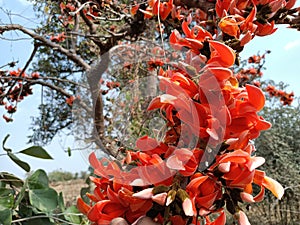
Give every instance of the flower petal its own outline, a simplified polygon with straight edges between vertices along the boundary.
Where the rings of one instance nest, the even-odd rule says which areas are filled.
[[[221,66],[229,67],[233,65],[235,61],[235,54],[233,50],[231,48],[224,44],[218,41],[209,41],[210,45],[213,49],[211,55],[211,59],[206,63],[215,62],[220,63]]]
[[[238,219],[239,225],[251,225],[246,215],[243,211],[240,210],[239,212]]]
[[[271,191],[274,195],[276,197],[279,199],[281,199],[284,194],[284,189],[280,183],[279,183],[275,180],[269,177],[266,176],[264,177],[263,186]]]
[[[182,205],[184,212],[186,216],[194,216],[194,213],[192,203],[190,198],[186,198],[183,202]]]
[[[265,103],[265,97],[261,89],[253,85],[246,84],[246,89],[248,93],[249,102],[255,107],[257,111],[259,111],[264,107]]]
[[[149,188],[145,189],[139,192],[133,194],[132,196],[135,197],[142,199],[150,199],[153,195],[153,188]]]

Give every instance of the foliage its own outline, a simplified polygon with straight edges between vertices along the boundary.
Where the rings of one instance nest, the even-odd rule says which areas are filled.
[[[1,198],[0,205],[0,223],[4,225],[17,224],[61,224],[85,224],[84,219],[75,206],[73,206],[66,208],[63,199],[62,193],[58,193],[49,186],[49,180],[44,170],[37,170],[23,181],[11,174],[4,172],[0,172],[0,194]]]
[[[66,181],[74,179],[74,175],[70,172],[60,171],[61,170],[56,170],[48,173],[48,177],[51,182],[64,181]]]
[[[71,172],[59,170],[55,170],[53,171],[48,173],[48,177],[50,182],[67,181],[77,179],[82,179],[86,180],[88,177],[88,173],[85,171],[80,171],[80,173],[76,172],[75,174]]]
[[[292,105],[283,107],[271,98],[270,101],[261,113],[267,120],[272,122],[273,126],[269,131],[263,133],[255,142],[255,144],[261,155],[266,158],[266,162],[263,168],[270,175],[280,181],[285,188],[285,195],[281,201],[277,201],[268,194],[266,200],[251,209],[250,214],[253,224],[261,224],[262,222],[265,224],[296,224],[300,220],[299,207],[300,198],[299,193],[300,189],[299,184],[300,180],[299,169],[299,150],[300,145],[298,136],[299,136],[300,119],[299,114],[299,101]],[[277,88],[284,89],[285,85],[282,84]],[[259,220],[256,218],[264,218],[264,220]]]
[[[38,158],[45,159],[53,159],[47,152],[45,149],[40,146],[32,146],[23,150],[21,150],[17,152],[13,152],[12,149],[5,147],[5,145],[10,135],[7,135],[4,139],[2,143],[2,149],[7,153],[5,154],[1,154],[1,156],[6,155],[16,164],[27,172],[31,171],[30,170],[30,165],[26,162],[23,161],[16,156],[16,154],[23,154]]]

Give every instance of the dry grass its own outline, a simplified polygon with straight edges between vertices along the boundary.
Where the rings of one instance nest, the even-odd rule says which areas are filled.
[[[66,206],[75,205],[76,203],[77,198],[80,196],[80,192],[81,188],[85,187],[89,187],[88,186],[83,179],[77,179],[75,180],[64,181],[52,182],[51,181],[50,186],[55,189],[58,193],[62,192],[63,194],[64,201]]]

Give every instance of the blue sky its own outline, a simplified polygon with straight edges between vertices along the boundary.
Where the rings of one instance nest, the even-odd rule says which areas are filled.
[[[280,26],[278,31],[273,35],[266,37],[257,37],[245,47],[242,56],[246,58],[260,51],[262,53],[266,50],[272,50],[271,54],[267,55],[266,70],[263,75],[267,79],[272,79],[278,82],[283,81],[290,85],[289,91],[293,90],[298,97],[300,94],[300,65],[299,61],[300,55],[300,32],[286,28],[285,26]],[[71,138],[60,137],[55,139],[51,145],[45,147],[54,158],[53,161],[36,159],[21,155],[17,155],[22,159],[30,163],[33,170],[40,168],[50,171],[57,169],[74,172],[87,170],[88,166],[86,155],[81,155],[78,151],[74,151],[70,159],[64,151],[67,147],[77,147]],[[40,95],[34,95],[18,105],[18,111],[14,116],[14,123],[7,124],[0,118],[0,142],[8,134],[12,135],[7,142],[7,146],[16,151],[29,147],[26,143],[29,131],[28,128],[31,122],[30,116],[38,114],[37,107],[40,102]],[[1,51],[0,58],[0,65],[4,65],[12,60],[19,60],[19,66],[23,67],[30,54],[32,49],[31,40],[27,40],[15,42],[5,41],[0,39],[0,47]],[[20,14],[25,17],[34,19],[31,4],[23,0],[0,0],[0,7],[7,9],[11,9],[13,13]],[[5,156],[0,156],[0,171],[8,171],[22,177],[26,174]],[[23,24],[27,27],[34,27],[34,20],[30,21],[24,19],[20,17],[13,16],[13,22]],[[0,16],[1,23],[8,23],[8,18],[1,9]],[[0,115],[2,116],[4,110],[0,109]],[[0,148],[0,154],[4,152]],[[34,91],[39,92],[39,88]],[[14,35],[20,35],[15,32]],[[5,35],[9,38],[11,36]]]
[[[32,170],[35,170],[41,168],[47,171],[52,171],[58,169],[74,172],[85,171],[88,169],[87,154],[83,155],[78,151],[72,152],[72,156],[68,157],[65,151],[68,147],[75,148],[77,147],[73,140],[63,136],[55,139],[49,146],[45,146],[46,149],[55,160],[49,160],[35,159],[35,158],[20,154],[16,155],[21,159],[30,163]],[[6,123],[2,118],[3,108],[0,108],[0,143],[8,133],[10,137],[7,142],[7,147],[11,147],[14,151],[18,151],[30,146],[25,144],[28,140],[27,137],[30,132],[28,129],[31,123],[31,116],[36,115],[38,112],[37,107],[40,102],[39,88],[35,88],[34,91],[35,94],[29,97],[18,105],[18,112],[13,116],[14,122],[12,123]],[[18,68],[24,66],[32,51],[32,39],[17,41],[7,41],[0,39],[0,47],[1,51],[0,58],[0,65],[3,65],[14,60],[19,60]],[[27,27],[33,27],[36,25],[31,3],[26,2],[26,0],[0,0],[0,7],[11,10],[11,13],[18,14],[31,20],[28,20],[18,16],[12,16],[12,23],[20,23]],[[7,171],[15,174],[15,175],[23,177],[26,173],[11,161],[7,156],[0,156],[0,171]],[[0,23],[9,23],[8,18],[0,8]],[[14,33],[5,35],[6,38],[18,37],[19,38],[28,37],[15,32]],[[0,148],[0,154],[5,152]]]

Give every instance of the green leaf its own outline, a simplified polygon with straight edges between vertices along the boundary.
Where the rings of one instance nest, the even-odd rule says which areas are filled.
[[[14,202],[14,194],[12,189],[2,188],[0,188],[0,210],[11,209],[13,208]]]
[[[11,152],[13,151],[9,148],[6,148],[5,145],[6,142],[10,135],[11,134],[7,134],[2,143],[2,146],[3,150],[8,151],[6,152]]]
[[[30,170],[30,168],[29,164],[21,160],[14,154],[10,152],[7,152],[8,155],[10,159],[23,169],[27,172],[31,171]]]
[[[3,209],[5,210],[0,210],[0,224],[3,225],[11,225],[12,219],[12,211],[9,209]]]
[[[68,147],[67,151],[69,158],[71,155],[71,149],[72,148]]]
[[[31,147],[30,147],[21,151],[20,152],[20,153],[35,157],[45,159],[53,159],[47,152],[45,149],[39,146],[33,146]]]
[[[83,202],[89,203],[90,201],[91,200],[87,197],[86,193],[87,193],[91,190],[87,187],[83,187],[85,188],[81,188],[80,193],[81,198],[85,201]]]
[[[0,176],[1,183],[7,184],[11,186],[18,187],[22,187],[24,184],[24,182],[19,178],[12,174],[6,172],[2,172],[1,171]],[[4,185],[3,187],[5,187]]]
[[[27,180],[19,192],[16,198],[14,205],[14,209],[18,208],[19,205],[23,199],[24,198],[27,185]]]
[[[38,211],[30,204],[29,203],[29,195],[28,191],[25,191],[23,198],[21,201],[21,202],[18,206],[18,214],[21,218],[30,217],[34,215],[34,211]]]
[[[79,224],[81,223],[81,216],[77,215],[80,213],[78,209],[77,210],[76,206],[72,206],[68,208],[64,213],[65,219],[72,223]]]
[[[40,169],[36,171],[29,177],[27,179],[29,189],[45,189],[49,188],[49,180],[45,171]]]
[[[38,209],[43,212],[50,212],[55,209],[57,208],[58,204],[57,198],[57,193],[54,189],[50,188],[46,189],[37,189],[29,190],[29,199],[31,204]]]
[[[64,203],[63,194],[61,191],[58,196],[58,202],[59,208],[63,211],[65,211],[65,207]]]

